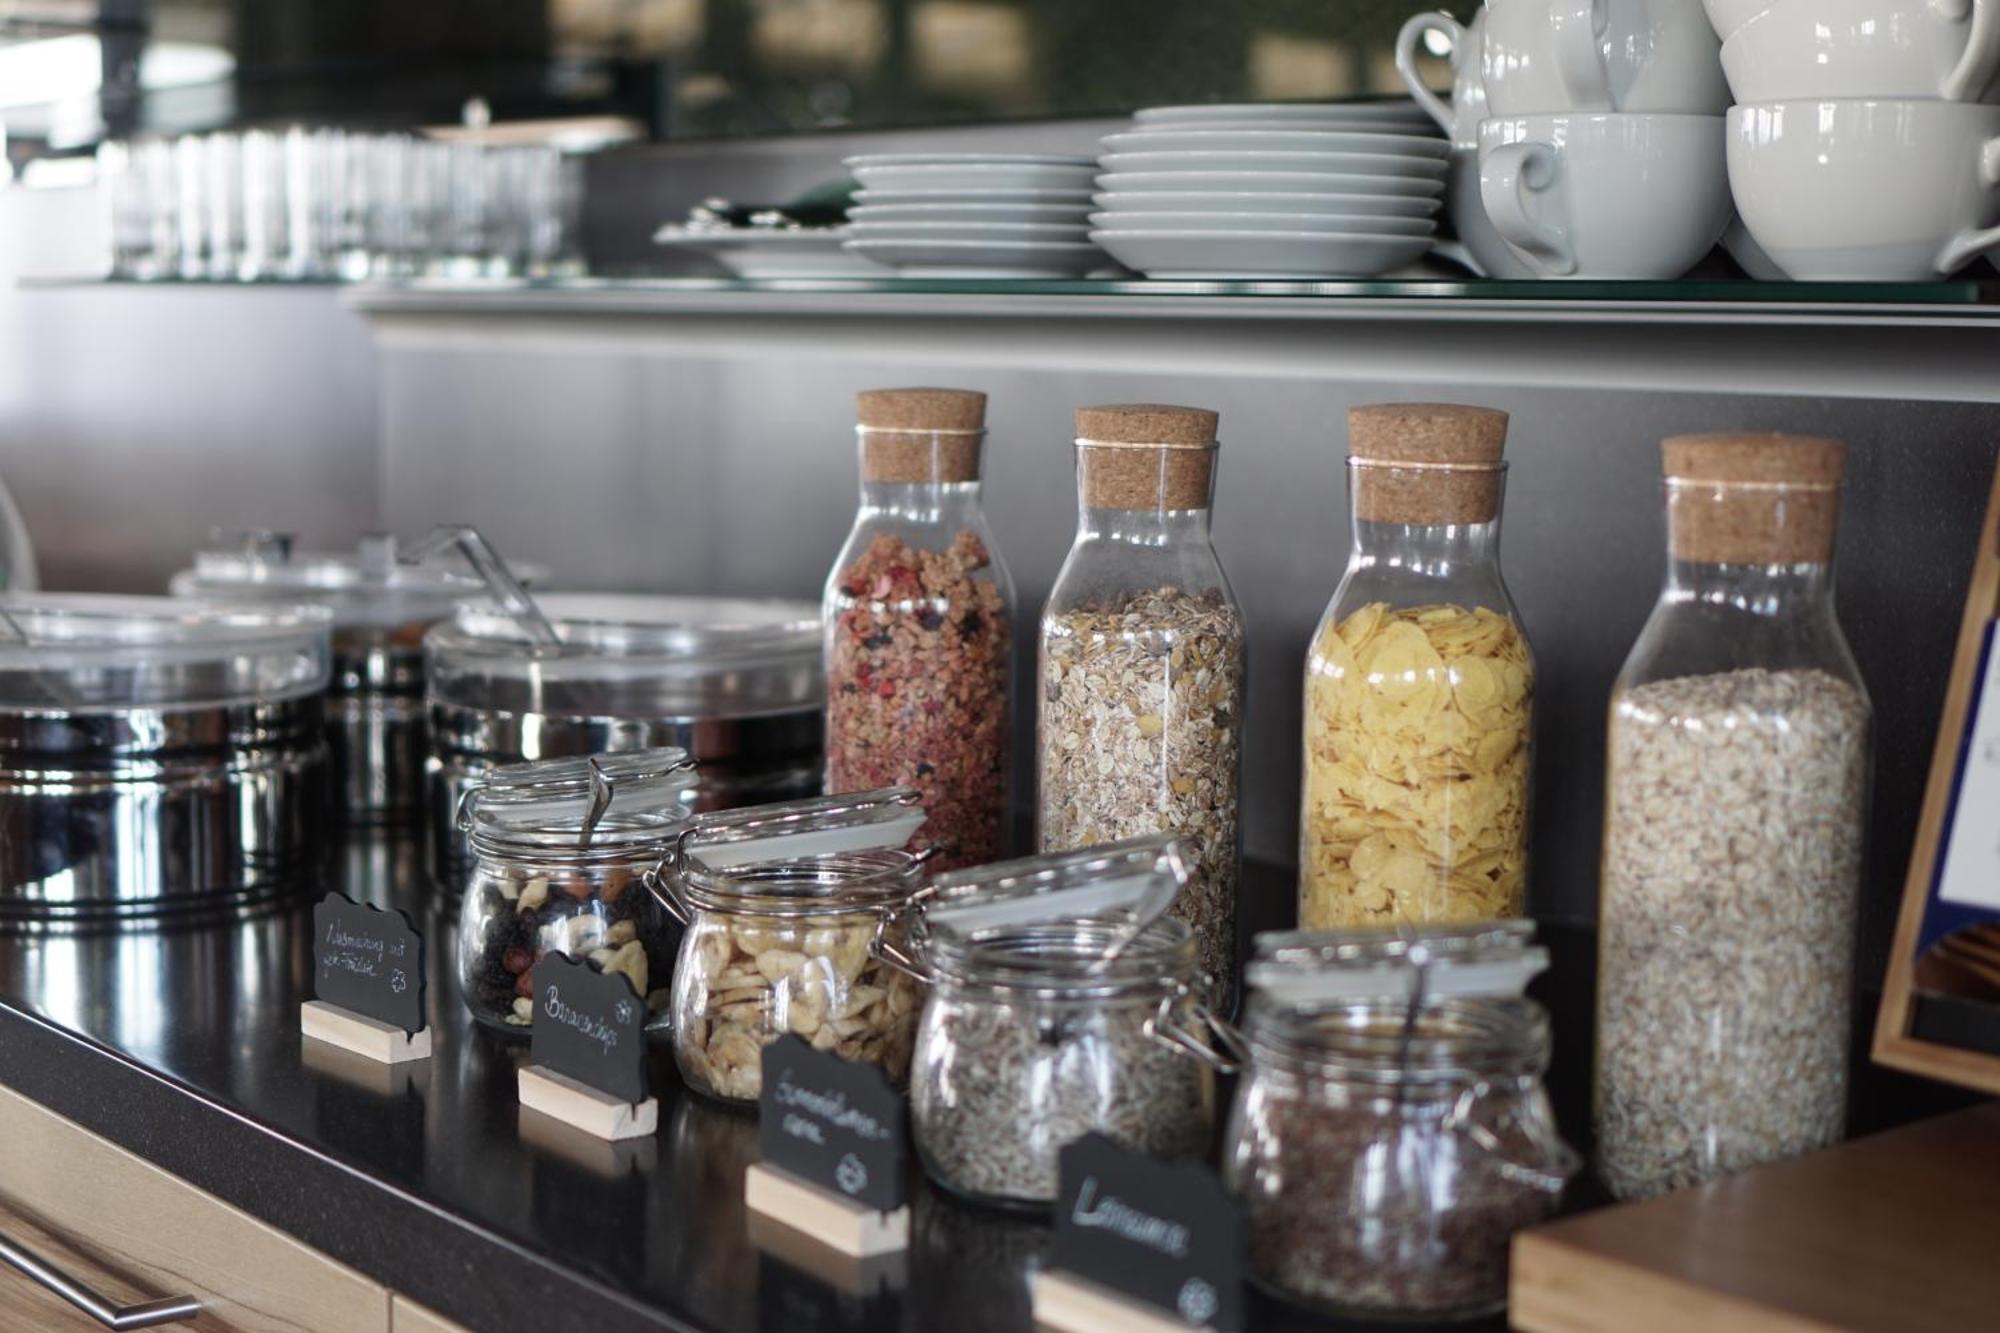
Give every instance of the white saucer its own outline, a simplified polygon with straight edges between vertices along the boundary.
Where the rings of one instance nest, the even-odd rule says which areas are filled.
[[[1438,126],[1427,117],[1355,119],[1331,117],[1317,120],[1198,120],[1143,123],[1121,133],[1206,133],[1261,132],[1306,133],[1341,132],[1380,134],[1396,136],[1442,137]]]
[[[1105,264],[1104,252],[1089,242],[1063,243],[1014,243],[944,240],[916,241],[892,240],[855,240],[845,243],[849,253],[889,266],[908,276],[975,278],[1077,278]]]
[[[1153,278],[1198,280],[1267,279],[1316,280],[1375,277],[1420,258],[1431,248],[1431,237],[1267,231],[1191,232],[1092,231],[1090,238],[1122,263]]]
[[[1067,224],[1081,220],[1091,205],[1086,201],[1059,205],[1018,204],[985,202],[961,204],[865,204],[848,209],[849,223],[924,221],[951,222],[996,222]]]
[[[855,170],[883,167],[972,165],[1004,165],[1073,167],[1091,165],[1092,159],[1086,156],[1067,154],[956,152],[898,153],[853,155],[842,159],[843,165]]]
[[[797,230],[741,228],[730,231],[690,231],[676,223],[661,227],[653,236],[654,243],[703,255],[743,278],[839,277],[874,276],[877,271],[842,248],[851,235],[847,227]]]
[[[1441,198],[1406,195],[1333,192],[1319,193],[1116,190],[1094,194],[1093,199],[1100,209],[1131,213],[1240,211],[1246,213],[1316,213],[1335,212],[1373,216],[1430,217],[1442,207]]]
[[[1089,187],[1095,165],[1059,164],[974,163],[970,164],[898,165],[859,168],[853,173],[865,189],[928,190],[958,190],[1083,189]]]
[[[1074,224],[1048,224],[960,221],[955,222],[913,221],[855,222],[848,227],[853,240],[987,240],[1003,242],[1083,242],[1089,229],[1086,219],[1079,218]]]
[[[853,195],[855,203],[866,206],[888,204],[934,204],[1087,205],[1090,199],[1090,191],[1087,187],[1058,189],[992,189],[982,188],[960,189],[861,189]]]
[[[1352,234],[1391,236],[1433,236],[1438,228],[1434,219],[1325,213],[1193,212],[1136,212],[1113,210],[1092,213],[1089,218],[1092,229],[1122,232],[1282,232]]]
[[[1188,130],[1177,128],[1118,133],[1104,137],[1101,142],[1109,153],[1202,152],[1256,154],[1304,152],[1375,153],[1443,158],[1449,154],[1449,143],[1441,137],[1337,130]]]
[[[1426,177],[1359,174],[1348,172],[1259,172],[1241,171],[1111,172],[1098,177],[1100,188],[1106,192],[1181,192],[1354,193],[1380,196],[1433,197],[1444,194],[1445,181]]]
[[[1165,106],[1140,109],[1134,113],[1134,120],[1142,126],[1200,121],[1221,122],[1260,121],[1312,121],[1333,118],[1429,121],[1422,109],[1410,98],[1376,102],[1322,103],[1202,104]]]
[[[1173,151],[1109,154],[1100,159],[1102,170],[1112,174],[1139,173],[1225,171],[1246,172],[1303,172],[1383,175],[1410,178],[1444,178],[1449,145],[1442,140],[1412,139],[1408,142],[1438,151],[1398,153]]]

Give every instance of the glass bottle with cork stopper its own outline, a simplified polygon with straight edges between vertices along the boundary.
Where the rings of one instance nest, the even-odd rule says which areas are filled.
[[[1228,1013],[1235,995],[1237,890],[1240,850],[1238,814],[1245,660],[1245,623],[1210,539],[1218,414],[1203,409],[1154,405],[1084,407],[1077,412],[1078,534],[1052,589],[1040,624],[1037,835],[1047,853],[1165,832],[1183,838],[1191,852],[1191,879],[1173,908],[1192,928],[1211,1006]]]
[[[1351,410],[1349,472],[1353,542],[1348,568],[1313,638],[1305,680],[1299,917],[1305,928],[1466,921],[1518,916],[1524,911],[1531,762],[1532,654],[1499,568],[1499,543],[1507,414],[1494,409],[1455,404],[1379,404]]]
[[[857,398],[861,491],[857,519],[833,566],[823,598],[827,687],[826,789],[830,794],[905,785],[919,792],[928,817],[919,848],[934,850],[933,864],[947,868],[996,860],[1005,851],[1009,784],[1009,702],[1014,590],[982,512],[980,471],[986,395],[957,389],[913,388],[864,391]]]
[[[1832,560],[1846,447],[1829,439],[1751,433],[1676,437],[1663,442],[1669,563],[1663,592],[1614,685],[1609,721],[1601,899],[1595,1115],[1599,1173],[1616,1197],[1645,1197],[1832,1143],[1843,1133],[1856,922],[1870,771],[1871,706],[1834,611]]]

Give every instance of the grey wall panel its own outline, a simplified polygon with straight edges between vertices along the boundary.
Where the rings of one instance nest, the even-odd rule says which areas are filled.
[[[1019,583],[1028,632],[1074,529],[1069,413],[1079,403],[1151,399],[1219,408],[1224,438],[1216,539],[1253,627],[1245,829],[1254,856],[1289,859],[1295,839],[1300,673],[1306,643],[1348,554],[1343,413],[1353,403],[1414,396],[1489,403],[1513,412],[1505,563],[1541,661],[1535,907],[1549,915],[1586,920],[1594,910],[1604,708],[1612,678],[1655,596],[1662,570],[1657,441],[1669,432],[1759,426],[1839,434],[1856,444],[1842,534],[1841,607],[1880,713],[1881,760],[1868,936],[1878,956],[1907,854],[2000,417],[1991,405],[1565,386],[1553,367],[1548,382],[1497,384],[1477,365],[1411,356],[1391,369],[1367,330],[1299,329],[1291,355],[1259,359],[1254,342],[1203,344],[1200,325],[1157,334],[1112,323],[1055,330],[971,320],[962,325],[787,319],[392,320],[384,380],[385,513],[404,530],[447,515],[487,525],[513,550],[555,566],[559,583],[814,596],[853,510],[852,392],[872,385],[933,382],[986,389],[993,397],[987,486],[994,527]]]

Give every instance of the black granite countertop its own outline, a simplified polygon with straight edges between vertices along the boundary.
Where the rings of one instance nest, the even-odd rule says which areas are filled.
[[[612,1147],[518,1110],[514,1076],[527,1048],[475,1027],[459,1001],[452,963],[452,926],[426,886],[415,841],[356,841],[339,854],[335,880],[358,898],[408,909],[426,935],[435,1054],[427,1062],[384,1068],[300,1038],[297,1006],[310,995],[310,896],[228,924],[73,937],[0,939],[0,1071],[9,1086],[436,1311],[476,1328],[564,1329],[676,1328],[718,1333],[903,1330],[1018,1331],[1031,1327],[1026,1276],[1046,1251],[1045,1224],[974,1207],[923,1186],[912,1200],[912,1246],[900,1269],[865,1293],[753,1242],[742,1200],[742,1170],[756,1156],[754,1120],[686,1092],[665,1049],[655,1050],[652,1083],[662,1109],[658,1135]],[[1558,959],[1547,1000],[1558,1021],[1554,1100],[1572,1138],[1588,1073],[1588,936],[1544,929]],[[1278,1332],[1356,1328],[1253,1294],[1252,1327]],[[1245,895],[1286,896],[1281,878],[1248,875]]]

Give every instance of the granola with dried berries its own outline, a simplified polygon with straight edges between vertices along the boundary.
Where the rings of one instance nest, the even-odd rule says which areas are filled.
[[[1239,786],[1245,643],[1242,619],[1218,589],[1196,594],[1167,585],[1110,604],[1049,613],[1043,619],[1040,670],[1042,704],[1039,722],[1041,851],[1058,851],[1162,832],[1181,834],[1194,849],[1191,879],[1173,908],[1195,931],[1201,970],[1214,980],[1210,1001],[1225,1010],[1235,991]]]
[[[889,534],[877,536],[858,560],[837,575],[828,611],[826,789],[831,793],[908,785],[920,792],[927,819],[915,845],[936,848],[938,869],[989,862],[1003,854],[1008,772],[1007,686],[1011,629],[1005,597],[989,571],[992,559],[978,534],[962,530],[945,550],[927,552]]]

